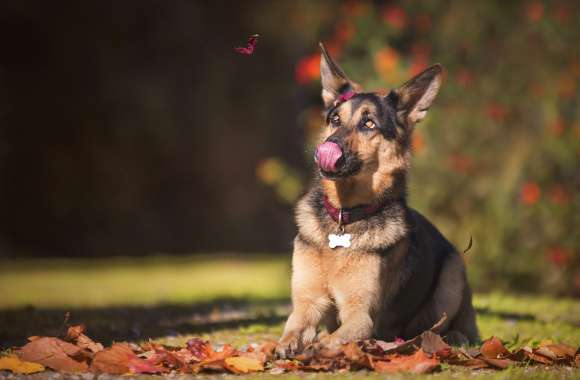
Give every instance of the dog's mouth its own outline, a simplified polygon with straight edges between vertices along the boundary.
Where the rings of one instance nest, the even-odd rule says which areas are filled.
[[[339,145],[333,142],[325,142],[317,147],[317,148],[314,158],[319,168],[320,173],[322,177],[333,180],[344,178],[354,175],[360,171],[363,163],[356,154],[347,150],[343,150]]]

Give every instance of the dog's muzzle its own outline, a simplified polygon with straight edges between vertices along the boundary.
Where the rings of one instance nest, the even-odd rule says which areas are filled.
[[[333,173],[338,171],[338,167],[337,163],[343,155],[343,152],[339,145],[333,142],[328,141],[319,145],[316,150],[315,156],[315,160],[318,165],[324,172]]]

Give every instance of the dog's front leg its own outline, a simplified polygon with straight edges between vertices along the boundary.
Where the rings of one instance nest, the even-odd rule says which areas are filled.
[[[381,287],[379,281],[381,264],[381,258],[377,255],[358,253],[351,255],[345,255],[342,263],[329,278],[331,293],[336,303],[340,323],[340,327],[330,335],[323,339],[321,343],[327,346],[336,346],[343,343],[371,338],[373,334],[374,322],[373,317],[377,309],[381,291]]]
[[[276,351],[279,357],[286,357],[294,355],[312,342],[316,336],[318,326],[331,305],[331,301],[325,289],[325,280],[322,267],[322,260],[319,253],[297,238],[294,245],[292,283],[292,290],[293,312],[289,317]]]
[[[341,313],[339,313],[341,324],[339,328],[321,341],[322,344],[332,348],[351,341],[357,341],[371,338],[373,331],[373,321],[371,314],[370,306],[366,303],[362,303],[355,299],[351,299],[338,306]]]

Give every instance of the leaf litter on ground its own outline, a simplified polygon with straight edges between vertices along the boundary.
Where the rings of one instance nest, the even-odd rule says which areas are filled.
[[[580,349],[546,340],[535,347],[526,346],[509,351],[500,339],[494,336],[487,340],[479,347],[451,347],[439,333],[446,319],[445,315],[432,328],[409,340],[396,339],[393,343],[373,339],[347,343],[335,348],[324,347],[318,344],[310,345],[301,353],[290,359],[281,360],[275,357],[276,342],[270,341],[252,345],[241,350],[227,344],[215,348],[209,341],[196,338],[189,340],[184,347],[174,347],[152,342],[138,344],[123,342],[115,343],[107,348],[87,336],[83,325],[70,326],[64,337],[29,337],[29,343],[13,350],[13,354],[0,358],[0,370],[8,370],[18,374],[26,374],[43,371],[47,368],[64,373],[83,373],[88,372],[120,375],[127,374],[158,374],[175,373],[194,374],[202,372],[244,374],[268,371],[272,374],[291,372],[341,372],[361,370],[375,371],[381,373],[406,372],[420,374],[440,370],[442,364],[464,367],[470,369],[493,369],[500,370],[516,365],[567,366],[580,367]]]

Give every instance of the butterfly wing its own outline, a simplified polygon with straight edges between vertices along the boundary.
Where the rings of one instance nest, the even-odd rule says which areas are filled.
[[[257,34],[252,36],[248,39],[247,46],[245,47],[235,47],[234,50],[238,53],[246,55],[250,55],[253,54],[256,45],[258,40],[258,36]]]
[[[237,53],[245,55],[248,55],[253,53],[253,49],[249,49],[246,47],[235,47],[234,49]]]

